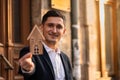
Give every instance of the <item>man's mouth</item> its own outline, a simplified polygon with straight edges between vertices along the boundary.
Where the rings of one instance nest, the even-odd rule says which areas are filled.
[[[57,35],[51,35],[52,38],[57,38],[59,36]]]
[[[48,34],[52,37],[58,37],[60,35],[56,34],[50,33],[52,34]]]

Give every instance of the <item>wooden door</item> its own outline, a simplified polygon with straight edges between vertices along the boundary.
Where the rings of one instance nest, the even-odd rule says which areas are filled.
[[[9,8],[11,12],[9,12],[9,15],[13,16],[11,17],[8,16],[8,19],[11,19],[7,21],[9,21],[8,28],[9,28],[8,32],[11,34],[8,34],[8,43],[9,41],[8,52],[9,60],[10,60],[14,67],[13,73],[12,70],[9,74],[9,80],[23,80],[23,77],[19,74],[18,73],[18,68],[19,64],[18,61],[20,49],[27,45],[27,39],[30,29],[30,0],[9,0],[8,6],[9,5],[10,5]],[[12,76],[14,77],[11,77]]]
[[[9,71],[10,69],[11,71],[9,64],[11,65],[12,64],[8,61],[7,57],[8,59],[7,54],[7,47],[6,49],[7,43],[7,37],[6,33],[7,21],[6,23],[7,19],[7,16],[6,18],[7,12],[7,7],[6,0],[0,0],[0,80],[8,80],[8,76],[7,78],[8,75],[7,75]]]
[[[18,61],[19,57],[19,53],[20,49],[24,47],[26,44],[27,46],[27,37],[29,33],[30,29],[30,0],[0,0],[0,80],[23,80],[23,77],[19,74],[18,73],[18,68],[19,64]]]

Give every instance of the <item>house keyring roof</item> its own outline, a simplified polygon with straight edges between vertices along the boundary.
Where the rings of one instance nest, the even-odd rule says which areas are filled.
[[[40,37],[43,41],[44,39],[44,38],[43,34],[42,34],[40,29],[39,29],[37,25],[35,25],[32,30],[27,39],[28,40],[32,37],[36,38],[35,37],[36,35],[40,35]]]

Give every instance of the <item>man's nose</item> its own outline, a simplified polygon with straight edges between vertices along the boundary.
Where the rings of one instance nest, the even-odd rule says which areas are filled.
[[[57,28],[55,27],[53,27],[53,32],[56,33],[57,32]]]

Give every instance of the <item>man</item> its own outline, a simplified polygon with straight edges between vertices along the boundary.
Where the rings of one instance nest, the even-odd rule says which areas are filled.
[[[68,58],[63,52],[61,52],[58,45],[59,41],[64,34],[66,30],[65,27],[65,19],[63,15],[59,12],[54,10],[50,10],[44,15],[42,21],[41,28],[43,35],[45,38],[46,39],[42,42],[44,47],[43,54],[39,55],[31,55],[33,54],[29,52],[29,47],[27,47],[23,48],[20,52],[20,57],[19,62],[20,64],[19,73],[23,75],[24,76],[24,80],[73,80],[72,77],[72,70],[69,59]]]

